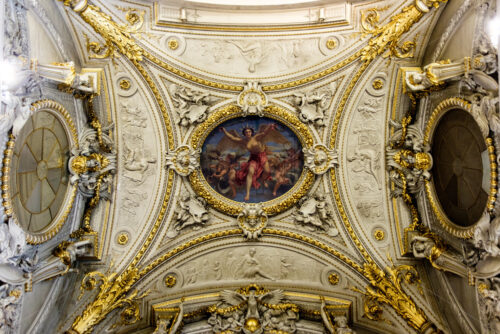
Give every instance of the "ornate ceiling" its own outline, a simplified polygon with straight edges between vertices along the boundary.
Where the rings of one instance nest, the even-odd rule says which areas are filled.
[[[18,53],[8,49],[7,56],[32,59],[29,71],[37,77],[39,93],[11,93],[32,103],[31,110],[3,102],[15,121],[6,127],[2,185],[7,235],[25,235],[28,245],[22,247],[24,253],[37,249],[39,259],[9,269],[4,301],[17,294],[15,315],[3,326],[14,333],[369,333],[495,333],[495,281],[498,274],[496,215],[498,94],[496,54],[482,27],[493,11],[488,1],[455,0],[294,1],[257,8],[249,2],[238,7],[222,1],[127,1],[77,0],[8,2],[6,12],[25,39]],[[71,143],[71,152],[45,159],[52,147],[51,135]],[[48,219],[37,212],[51,205],[53,197],[58,200]],[[67,190],[64,199],[53,188],[53,182]],[[45,113],[52,125],[37,124]],[[7,32],[7,45],[14,45],[14,34]],[[50,169],[68,165],[68,174]]]

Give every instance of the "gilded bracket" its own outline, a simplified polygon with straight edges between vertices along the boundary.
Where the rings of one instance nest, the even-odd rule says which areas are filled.
[[[103,13],[98,7],[88,4],[86,0],[58,0],[64,1],[64,5],[72,8],[87,23],[100,35],[104,38],[106,44],[102,47],[99,43],[87,41],[87,50],[93,53],[90,58],[99,58],[114,57],[117,50],[132,61],[139,62],[143,60],[143,51],[132,38],[131,32],[136,32],[125,25],[118,24],[111,19],[111,17]]]
[[[377,56],[381,55],[385,58],[389,57],[406,58],[413,57],[413,52],[416,46],[416,41],[406,41],[401,44],[399,42],[403,34],[409,31],[411,27],[421,19],[425,13],[429,12],[431,6],[438,8],[441,2],[447,2],[447,0],[416,0],[414,5],[409,6],[403,9],[402,12],[392,17],[389,23],[383,26],[377,25],[379,19],[378,14],[375,10],[371,11],[363,18],[365,19],[362,25],[365,34],[369,34],[373,36],[369,41],[367,46],[361,50],[361,60],[368,63],[374,60]]]

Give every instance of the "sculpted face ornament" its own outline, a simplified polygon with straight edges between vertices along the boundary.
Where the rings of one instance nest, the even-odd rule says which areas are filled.
[[[263,116],[264,107],[266,107],[268,103],[267,97],[262,90],[261,86],[256,82],[249,82],[245,87],[244,91],[238,96],[237,101],[238,105],[242,108],[245,116],[249,114],[255,114],[259,116]]]
[[[192,173],[195,169],[199,167],[199,158],[201,150],[195,150],[186,145],[178,147],[175,151],[166,153],[166,169],[171,168],[178,174],[182,176],[187,176]]]
[[[332,149],[332,150],[323,145],[318,144],[311,149],[304,149],[304,165],[309,169],[316,175],[321,175],[325,173],[330,169],[338,165],[338,156],[336,151]]]
[[[250,240],[257,239],[261,234],[263,229],[267,226],[268,218],[267,214],[263,210],[261,204],[246,204],[242,212],[237,217],[239,225],[243,229],[245,237]]]

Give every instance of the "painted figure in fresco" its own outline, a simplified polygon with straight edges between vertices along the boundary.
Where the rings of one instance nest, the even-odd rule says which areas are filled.
[[[268,124],[259,126],[259,130],[256,134],[252,127],[247,126],[242,129],[243,138],[234,130],[229,131],[222,127],[221,129],[225,135],[223,139],[217,144],[217,149],[223,149],[227,147],[236,145],[250,153],[248,161],[241,164],[239,170],[231,169],[229,172],[229,184],[231,188],[233,198],[236,196],[237,186],[245,185],[246,191],[245,201],[249,201],[251,188],[260,189],[260,184],[259,179],[263,180],[264,187],[268,188],[268,182],[271,178],[271,168],[268,159],[268,152],[266,143],[271,142],[282,144],[290,144],[289,140],[276,130],[276,124]]]

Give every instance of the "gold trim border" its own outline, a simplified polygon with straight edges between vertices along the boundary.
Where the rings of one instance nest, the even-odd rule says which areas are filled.
[[[496,153],[493,139],[488,137],[486,140],[487,147],[490,164],[490,192],[488,198],[488,210],[491,214],[495,207],[496,198],[498,190],[498,171],[497,173],[498,166],[496,162],[497,161],[497,157]]]
[[[192,187],[196,193],[204,198],[217,210],[230,215],[238,215],[243,209],[243,203],[237,202],[227,198],[215,192],[208,184],[201,172],[201,168],[199,168],[190,175],[189,179]],[[277,214],[289,208],[308,192],[312,185],[315,179],[314,174],[304,166],[298,182],[285,194],[275,199],[261,203],[264,205],[263,209],[266,214]],[[246,116],[241,108],[233,104],[221,108],[210,115],[206,121],[201,124],[194,130],[190,140],[192,148],[196,150],[201,148],[208,135],[212,131],[219,125],[228,120]],[[274,105],[269,105],[264,109],[263,116],[279,121],[289,127],[298,138],[304,148],[312,148],[314,140],[311,133],[307,126],[303,123],[294,115],[282,108]]]
[[[425,180],[425,190],[426,196],[435,215],[442,227],[449,233],[456,237],[463,239],[470,239],[473,235],[476,224],[469,227],[462,227],[455,224],[447,217],[438,200],[436,195],[434,186],[432,182]],[[440,102],[434,109],[427,122],[424,134],[424,144],[429,146],[431,137],[440,119],[449,111],[454,108],[458,108],[471,113],[472,108],[470,102],[459,97],[450,97]],[[485,146],[489,146],[487,142]]]
[[[77,184],[72,185],[68,185],[68,189],[65,196],[64,204],[58,214],[49,226],[39,233],[33,233],[25,231],[27,243],[34,245],[43,243],[51,239],[57,234],[64,224],[68,216],[72,209],[77,190]],[[43,110],[50,112],[56,116],[62,124],[69,139],[70,148],[73,146],[78,146],[77,130],[69,113],[62,105],[55,101],[47,99],[33,102],[30,109],[32,114],[38,111]],[[10,171],[10,166],[15,140],[12,135],[11,138],[7,144],[7,148],[4,152],[3,166],[2,171],[2,192],[3,206],[8,217],[14,218],[14,221],[19,225],[18,221],[12,206],[11,196],[9,187]]]

